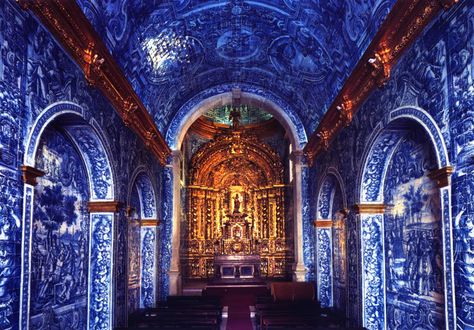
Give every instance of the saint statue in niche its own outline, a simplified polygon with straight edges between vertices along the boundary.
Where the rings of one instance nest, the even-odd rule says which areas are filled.
[[[240,198],[239,194],[236,194],[234,197],[234,213],[240,213]]]
[[[242,235],[241,228],[237,226],[234,229],[233,236],[234,238],[239,239],[240,239]]]
[[[232,120],[232,128],[235,129],[239,128],[241,115],[240,110],[237,108],[231,108],[231,111],[229,115],[229,120]]]

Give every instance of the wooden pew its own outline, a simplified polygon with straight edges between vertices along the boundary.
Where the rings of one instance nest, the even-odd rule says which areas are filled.
[[[214,297],[173,296],[169,298],[167,302],[158,303],[156,307],[139,311],[129,318],[129,322],[130,328],[135,329],[209,329],[216,330],[220,328],[221,316],[221,308],[219,300]]]

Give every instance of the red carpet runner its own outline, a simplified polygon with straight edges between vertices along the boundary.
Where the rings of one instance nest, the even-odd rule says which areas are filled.
[[[223,306],[228,306],[228,313],[227,330],[252,330],[252,326],[250,316],[249,306],[255,305],[255,296],[264,295],[268,294],[268,288],[260,286],[254,287],[240,287],[236,286],[222,287],[217,287],[208,286],[205,291],[205,295],[220,296],[221,298],[221,302]]]

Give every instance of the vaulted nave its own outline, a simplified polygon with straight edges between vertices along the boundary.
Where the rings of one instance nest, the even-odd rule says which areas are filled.
[[[474,0],[457,0],[0,0],[0,329],[227,329],[231,330],[300,329],[474,329]]]

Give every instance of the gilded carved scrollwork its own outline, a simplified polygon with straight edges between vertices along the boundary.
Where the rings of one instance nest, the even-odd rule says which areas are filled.
[[[287,187],[284,183],[284,169],[280,157],[270,146],[243,130],[235,128],[224,134],[219,135],[199,149],[191,159],[189,173],[189,184],[187,188],[187,250],[181,256],[186,275],[191,278],[208,278],[214,276],[214,256],[219,255],[260,255],[260,275],[266,277],[285,276],[292,254],[288,247],[285,219],[285,191]]]

